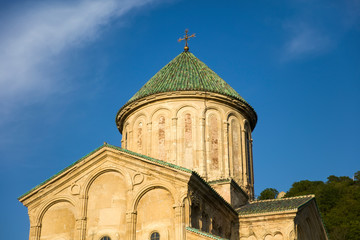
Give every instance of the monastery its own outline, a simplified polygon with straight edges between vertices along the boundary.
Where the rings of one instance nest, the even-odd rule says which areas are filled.
[[[93,151],[21,196],[19,200],[27,207],[30,221],[29,240],[195,240],[199,239],[250,240],[320,240],[328,238],[313,195],[258,201],[254,200],[254,182],[252,144],[252,133],[257,121],[257,113],[240,95],[212,70],[190,52],[186,42],[190,37],[185,33],[186,46],[183,51],[150,79],[118,112],[115,120],[118,130],[122,134],[121,147],[105,143]]]

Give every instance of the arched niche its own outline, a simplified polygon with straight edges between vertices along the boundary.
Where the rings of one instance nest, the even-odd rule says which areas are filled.
[[[166,109],[163,108],[156,110],[152,116],[152,144],[151,148],[152,152],[152,157],[165,161],[168,161],[170,157],[171,145],[171,118],[170,111]]]
[[[146,119],[144,115],[141,115],[136,118],[135,118],[133,126],[133,135],[134,141],[133,148],[132,150],[138,153],[142,154],[146,154],[147,134],[147,128],[146,123],[147,125]]]
[[[198,159],[196,155],[197,143],[197,126],[199,125],[197,122],[197,110],[193,107],[187,106],[180,109],[177,114],[177,143],[178,143],[177,147],[179,163],[180,165],[190,169],[196,169],[199,167],[199,163]]]
[[[97,176],[91,182],[86,195],[88,196],[86,213],[87,219],[86,234],[87,238],[91,239],[95,237],[99,237],[98,234],[107,234],[112,235],[119,234],[119,238],[125,238],[126,234],[126,230],[124,226],[126,226],[126,217],[127,195],[127,188],[125,178],[121,173],[114,171],[106,171]]]
[[[243,171],[242,160],[242,149],[241,126],[239,119],[236,116],[232,115],[228,117],[229,129],[229,143],[228,148],[229,146],[230,168],[230,172],[232,177],[239,182],[243,181],[242,180]]]
[[[57,201],[49,206],[42,215],[41,222],[40,240],[63,239],[74,239],[75,236],[76,224],[75,208],[70,202],[66,201]]]
[[[209,109],[211,110],[206,111],[206,128],[205,132],[206,140],[206,160],[208,177],[211,179],[220,177],[223,170],[224,165],[222,155],[223,157],[223,149],[222,128],[221,124],[222,120],[221,115],[218,110],[214,109]]]
[[[138,202],[136,206],[137,217],[136,220],[136,239],[148,239],[152,232],[158,232],[162,239],[175,239],[175,230],[174,226],[175,224],[174,220],[175,216],[173,207],[175,202],[173,197],[171,193],[167,190],[161,187],[157,187],[146,191],[141,197]]]
[[[245,161],[247,177],[247,182],[251,184],[253,184],[253,176],[252,149],[251,130],[249,122],[246,120],[244,120],[244,140],[245,150],[244,148],[245,154]]]
[[[186,198],[188,197],[184,198],[182,202],[184,207],[184,220],[186,225],[190,226],[190,209],[191,205],[190,207],[190,202],[188,198]]]
[[[129,124],[127,123],[125,123],[123,128],[122,135],[122,145],[121,147],[125,149],[129,149],[129,143],[130,139],[129,132]]]

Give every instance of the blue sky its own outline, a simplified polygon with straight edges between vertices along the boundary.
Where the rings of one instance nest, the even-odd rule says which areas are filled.
[[[360,0],[339,1],[311,0],[269,1],[250,1],[122,0],[90,0],[36,1],[20,0],[16,1],[1,1],[0,22],[0,183],[2,195],[1,202],[2,210],[0,239],[24,239],[28,237],[29,223],[26,208],[15,199],[22,194],[99,146],[105,141],[114,145],[120,145],[121,136],[115,127],[115,113],[148,79],[182,51],[184,43],[178,43],[177,39],[182,36],[185,28],[197,36],[189,42],[191,52],[216,72],[257,110],[259,120],[253,133],[254,151],[255,190],[258,195],[264,188],[271,187],[286,192],[293,182],[305,179],[325,181],[328,175],[351,176],[360,169],[359,126],[360,106]]]

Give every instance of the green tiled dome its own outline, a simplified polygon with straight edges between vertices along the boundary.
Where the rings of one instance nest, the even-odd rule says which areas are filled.
[[[159,93],[178,91],[201,91],[212,92],[221,94],[232,97],[241,101],[244,102],[246,101],[231,87],[213,71],[191,53],[184,51],[176,57],[151,78],[128,102],[128,103],[147,96]]]

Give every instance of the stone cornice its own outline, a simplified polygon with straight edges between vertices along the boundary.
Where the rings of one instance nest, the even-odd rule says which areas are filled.
[[[244,221],[249,222],[263,221],[264,218],[267,218],[267,220],[284,219],[294,219],[298,213],[300,211],[297,209],[290,209],[292,210],[281,211],[267,212],[250,214],[246,215],[240,215],[239,213],[239,220],[240,222]]]

